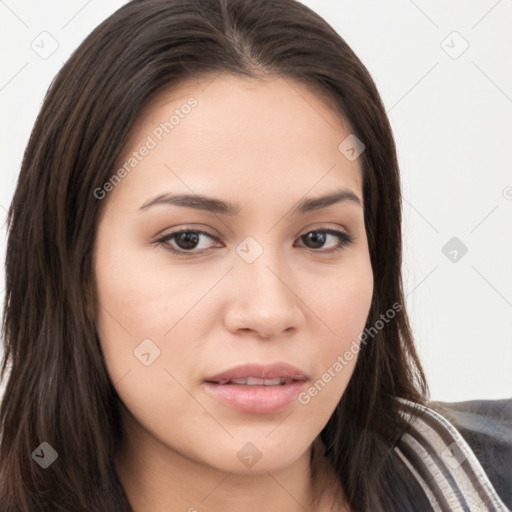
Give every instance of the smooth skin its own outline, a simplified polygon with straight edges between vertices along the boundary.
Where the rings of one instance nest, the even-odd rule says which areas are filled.
[[[214,78],[189,80],[160,93],[141,114],[118,163],[120,167],[152,137],[157,143],[105,197],[94,249],[94,270],[98,297],[97,328],[109,374],[122,401],[126,439],[115,465],[134,512],[216,512],[283,512],[323,511],[338,498],[325,494],[318,508],[310,505],[322,490],[313,481],[309,465],[311,446],[333,412],[347,386],[358,357],[354,358],[305,404],[298,400],[275,414],[244,413],[219,402],[205,390],[203,379],[242,363],[288,362],[309,376],[306,392],[348,349],[364,328],[372,300],[373,277],[363,215],[362,174],[359,159],[351,161],[337,147],[351,133],[347,123],[312,89],[284,78],[246,79],[225,74]],[[167,193],[201,194],[239,205],[236,216],[162,203],[140,209],[158,195]],[[315,198],[342,189],[350,190],[360,201],[346,200],[303,214],[293,213],[294,205],[306,198]],[[158,141],[154,130],[193,97],[197,102],[167,134]],[[335,235],[302,236],[324,228],[350,234],[354,241],[331,253],[325,252],[342,244]],[[250,468],[236,454],[250,442],[262,457]],[[187,239],[166,236],[186,229],[207,231],[212,237],[199,234]],[[322,483],[329,482],[330,468],[324,463],[318,470]],[[250,263],[245,255],[259,255]]]

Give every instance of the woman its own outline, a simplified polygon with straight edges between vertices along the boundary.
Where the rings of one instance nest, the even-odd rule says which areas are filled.
[[[150,511],[177,510],[353,511],[508,510],[468,444],[451,423],[428,407],[428,390],[407,319],[401,280],[400,186],[394,141],[382,102],[369,73],[338,34],[313,12],[294,0],[147,0],[130,2],[94,30],[65,65],[50,88],[28,144],[9,217],[3,375],[10,371],[1,408],[0,493],[2,511]]]

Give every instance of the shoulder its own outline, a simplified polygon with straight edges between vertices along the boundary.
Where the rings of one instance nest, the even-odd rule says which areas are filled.
[[[511,468],[512,427],[509,417],[510,401],[478,401],[457,403],[433,402],[422,404],[396,397],[402,404],[400,410],[408,425],[395,448],[401,459],[418,481],[434,510],[453,510],[469,512],[510,512]]]
[[[512,399],[503,399],[501,400],[475,400],[459,402],[448,402],[434,401],[430,402],[429,407],[441,415],[455,427],[467,443],[478,460],[499,496],[508,508],[512,508]]]

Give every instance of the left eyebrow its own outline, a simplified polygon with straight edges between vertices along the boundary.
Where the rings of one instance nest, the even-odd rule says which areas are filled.
[[[208,211],[212,213],[233,216],[240,214],[240,205],[228,202],[218,199],[201,195],[179,194],[161,194],[145,202],[139,209],[144,210],[152,206],[159,204],[166,204]],[[307,198],[300,201],[293,209],[291,213],[294,215],[302,215],[309,212],[321,209],[326,208],[336,203],[348,201],[356,204],[362,207],[362,202],[356,194],[347,189],[341,189],[332,193],[314,198]]]
[[[292,214],[303,214],[308,212],[325,208],[337,203],[348,201],[356,204],[361,207],[363,206],[361,201],[357,195],[350,190],[346,189],[341,189],[332,193],[315,198],[307,198],[299,202],[292,211]]]

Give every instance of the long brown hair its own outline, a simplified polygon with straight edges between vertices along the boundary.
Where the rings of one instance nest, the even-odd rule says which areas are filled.
[[[4,511],[131,511],[112,464],[122,439],[119,414],[120,400],[108,376],[95,327],[96,295],[93,283],[91,256],[102,201],[93,193],[113,175],[115,164],[141,111],[157,93],[187,78],[227,73],[252,78],[274,75],[311,85],[350,125],[352,131],[367,147],[361,155],[365,222],[374,277],[374,294],[366,326],[376,332],[361,348],[355,370],[344,395],[320,436],[332,465],[353,510],[412,510],[406,502],[420,508],[424,495],[393,449],[407,427],[399,412],[398,396],[425,405],[429,390],[416,352],[406,311],[401,276],[401,194],[395,144],[385,109],[369,72],[345,42],[322,18],[296,0],[135,0],[128,3],[99,25],[70,57],[49,88],[26,149],[8,219],[9,233],[6,260],[6,291],[3,324],[4,350],[1,378],[8,377],[1,407],[0,432],[0,508]],[[31,453],[45,441],[58,452],[58,460],[44,470],[32,460]],[[402,306],[382,330],[373,327],[393,304]]]

